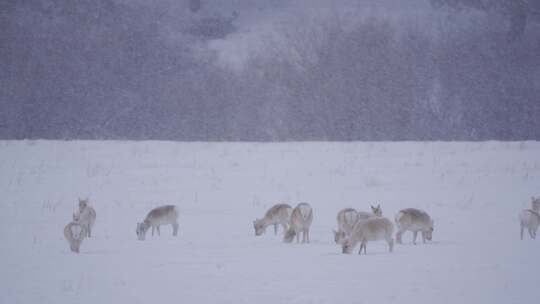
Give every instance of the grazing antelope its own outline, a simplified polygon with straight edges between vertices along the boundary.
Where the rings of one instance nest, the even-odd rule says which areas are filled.
[[[532,197],[531,205],[531,209],[522,210],[519,216],[520,222],[520,239],[523,240],[524,230],[526,227],[532,240],[535,239],[538,228],[540,224],[540,197],[536,198]]]
[[[87,237],[91,237],[91,232],[93,227],[96,220],[96,214],[95,209],[88,205],[88,199],[81,200],[79,197],[79,212],[78,217],[79,215],[78,221],[81,226],[83,226]]]
[[[358,213],[355,209],[351,208],[345,208],[338,212],[337,218],[338,230],[333,230],[335,242],[340,245],[342,240],[349,236],[355,224],[358,220]]]
[[[366,254],[367,241],[386,240],[389,247],[389,251],[392,252],[394,243],[392,236],[394,228],[392,223],[389,219],[382,217],[372,217],[372,218],[357,221],[349,237],[344,240],[342,244],[342,252],[349,255],[359,242],[360,246],[359,255],[364,248],[364,254]]]
[[[410,208],[399,211],[395,218],[395,222],[398,228],[398,232],[396,234],[396,241],[398,244],[402,244],[402,234],[407,231],[413,232],[413,244],[416,244],[416,240],[418,232],[420,231],[422,236],[423,244],[426,240],[431,241],[432,239],[432,234],[434,230],[434,223],[430,216],[424,211],[418,209]]]
[[[80,246],[82,242],[86,235],[85,228],[79,222],[74,220],[66,225],[64,229],[64,236],[70,245],[71,252],[79,253]],[[75,213],[74,216],[75,219]]]
[[[136,232],[139,240],[145,240],[145,236],[147,232],[150,227],[152,228],[152,237],[154,234],[154,230],[157,229],[158,236],[160,233],[160,225],[172,225],[173,231],[173,236],[177,236],[179,225],[177,221],[178,219],[178,214],[176,206],[172,205],[165,205],[153,209],[149,212],[145,219],[142,223],[137,223]]]
[[[256,219],[253,224],[255,231],[255,235],[259,236],[266,231],[267,226],[273,225],[275,234],[277,235],[278,225],[282,225],[284,233],[288,229],[288,225],[292,209],[291,205],[285,204],[276,204],[267,211],[265,215],[262,219]]]
[[[293,210],[290,219],[289,223],[289,227],[284,237],[284,242],[289,243],[294,239],[295,235],[298,244],[300,241],[300,232],[302,232],[302,243],[310,242],[309,234],[309,230],[313,219],[313,214],[312,209],[310,205],[306,203],[299,203]]]

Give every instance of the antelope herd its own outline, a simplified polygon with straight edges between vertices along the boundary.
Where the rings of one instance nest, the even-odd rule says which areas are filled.
[[[380,204],[376,206],[371,206],[371,212],[358,211],[352,208],[346,208],[339,211],[337,215],[337,230],[333,230],[335,243],[341,246],[343,253],[350,254],[358,244],[360,244],[359,253],[367,254],[367,241],[385,240],[391,253],[394,249],[394,225],[391,220],[384,216]],[[313,221],[313,209],[308,203],[302,202],[293,209],[289,204],[277,204],[271,207],[261,219],[256,219],[253,223],[256,237],[262,235],[268,226],[274,226],[274,234],[277,234],[280,225],[283,231],[283,239],[284,243],[291,243],[296,236],[296,242],[300,244],[300,234],[302,234],[302,243],[310,243],[310,228]],[[412,243],[416,245],[417,233],[421,233],[423,243],[432,240],[432,234],[434,230],[434,221],[428,213],[422,210],[413,208],[407,208],[399,211],[396,215],[394,221],[397,227],[396,238],[396,243],[402,244],[402,236],[404,232],[409,231],[413,233]],[[64,227],[64,235],[70,246],[71,251],[79,253],[80,247],[84,239],[92,236],[92,229],[96,220],[96,211],[89,204],[89,199],[79,199],[78,209],[73,215],[73,220]],[[144,240],[148,230],[152,227],[152,237],[156,229],[159,236],[161,225],[171,225],[173,230],[173,236],[177,236],[179,227],[177,206],[171,205],[165,205],[154,208],[148,213],[143,222],[137,223],[136,234],[139,240]],[[531,238],[535,239],[540,222],[540,197],[532,197],[530,209],[522,210],[519,215],[520,229],[520,237],[523,241],[524,231],[526,228]]]

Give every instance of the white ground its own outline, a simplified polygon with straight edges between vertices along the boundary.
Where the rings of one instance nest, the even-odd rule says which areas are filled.
[[[0,303],[383,303],[539,303],[540,240],[519,240],[518,212],[528,206],[531,195],[540,195],[540,143],[300,143],[264,144],[235,143],[103,142],[0,141]],[[404,236],[405,245],[396,246],[394,253],[388,253],[385,242],[369,243],[367,256],[343,255],[333,241],[332,230],[337,211],[345,206],[367,211],[370,203],[380,203],[386,216],[393,217],[400,208],[417,207],[427,210],[435,220],[434,243],[412,246],[410,233]],[[270,228],[262,237],[254,237],[252,222],[276,202],[298,203],[308,201],[315,210],[310,245],[283,244]],[[61,231],[76,207],[77,197],[89,196],[98,214],[93,238],[85,240],[79,255],[71,253]],[[151,207],[174,202],[180,209],[180,236],[173,238],[170,227],[162,227],[162,237],[149,237],[143,242],[136,240],[135,227]]]

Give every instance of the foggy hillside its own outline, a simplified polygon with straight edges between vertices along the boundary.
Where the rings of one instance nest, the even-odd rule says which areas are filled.
[[[309,0],[181,0],[148,1],[138,0],[6,0],[0,2],[0,138],[99,139],[237,140],[275,141],[286,140],[507,140],[540,139],[540,1],[466,0],[397,1]]]

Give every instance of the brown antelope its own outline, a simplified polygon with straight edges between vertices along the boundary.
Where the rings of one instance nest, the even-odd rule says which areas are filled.
[[[81,200],[79,197],[79,218],[78,220],[79,224],[83,226],[87,237],[91,237],[91,232],[93,227],[96,220],[96,213],[94,209],[88,204],[89,200],[87,199]]]
[[[154,229],[158,230],[157,231],[158,235],[160,235],[160,225],[172,225],[173,231],[173,236],[177,236],[179,225],[177,221],[178,219],[178,214],[176,206],[172,205],[165,205],[153,209],[149,212],[145,219],[142,223],[137,223],[137,227],[136,232],[139,240],[145,240],[145,236],[147,232],[150,227],[152,228],[152,237],[154,234]]]
[[[309,231],[313,218],[313,214],[312,209],[310,205],[306,203],[299,203],[293,210],[290,219],[289,223],[289,227],[284,237],[284,242],[289,243],[294,239],[295,235],[298,244],[300,241],[300,234],[302,231],[302,243],[310,243]]]
[[[355,247],[360,243],[359,255],[364,248],[364,254],[366,254],[367,241],[386,240],[389,247],[389,251],[392,252],[394,243],[392,236],[394,228],[392,223],[389,219],[382,217],[374,217],[357,221],[349,237],[344,240],[342,244],[342,252],[349,255]]]
[[[520,224],[520,237],[523,241],[524,230],[526,227],[532,240],[535,239],[538,228],[540,224],[540,197],[536,198],[532,196],[531,205],[531,209],[522,210],[519,216]]]
[[[422,236],[423,244],[426,240],[431,241],[432,239],[432,234],[434,230],[434,223],[430,216],[424,211],[418,209],[410,208],[399,211],[395,218],[395,222],[398,228],[398,232],[396,234],[396,241],[398,244],[402,244],[402,234],[407,231],[413,232],[413,244],[416,244],[416,240],[418,232],[420,231]]]
[[[278,225],[282,225],[284,233],[287,230],[292,208],[289,204],[276,204],[267,211],[265,215],[262,219],[256,219],[253,223],[254,228],[256,237],[262,235],[266,230],[267,226],[273,225],[275,234],[277,235],[278,229]]]

